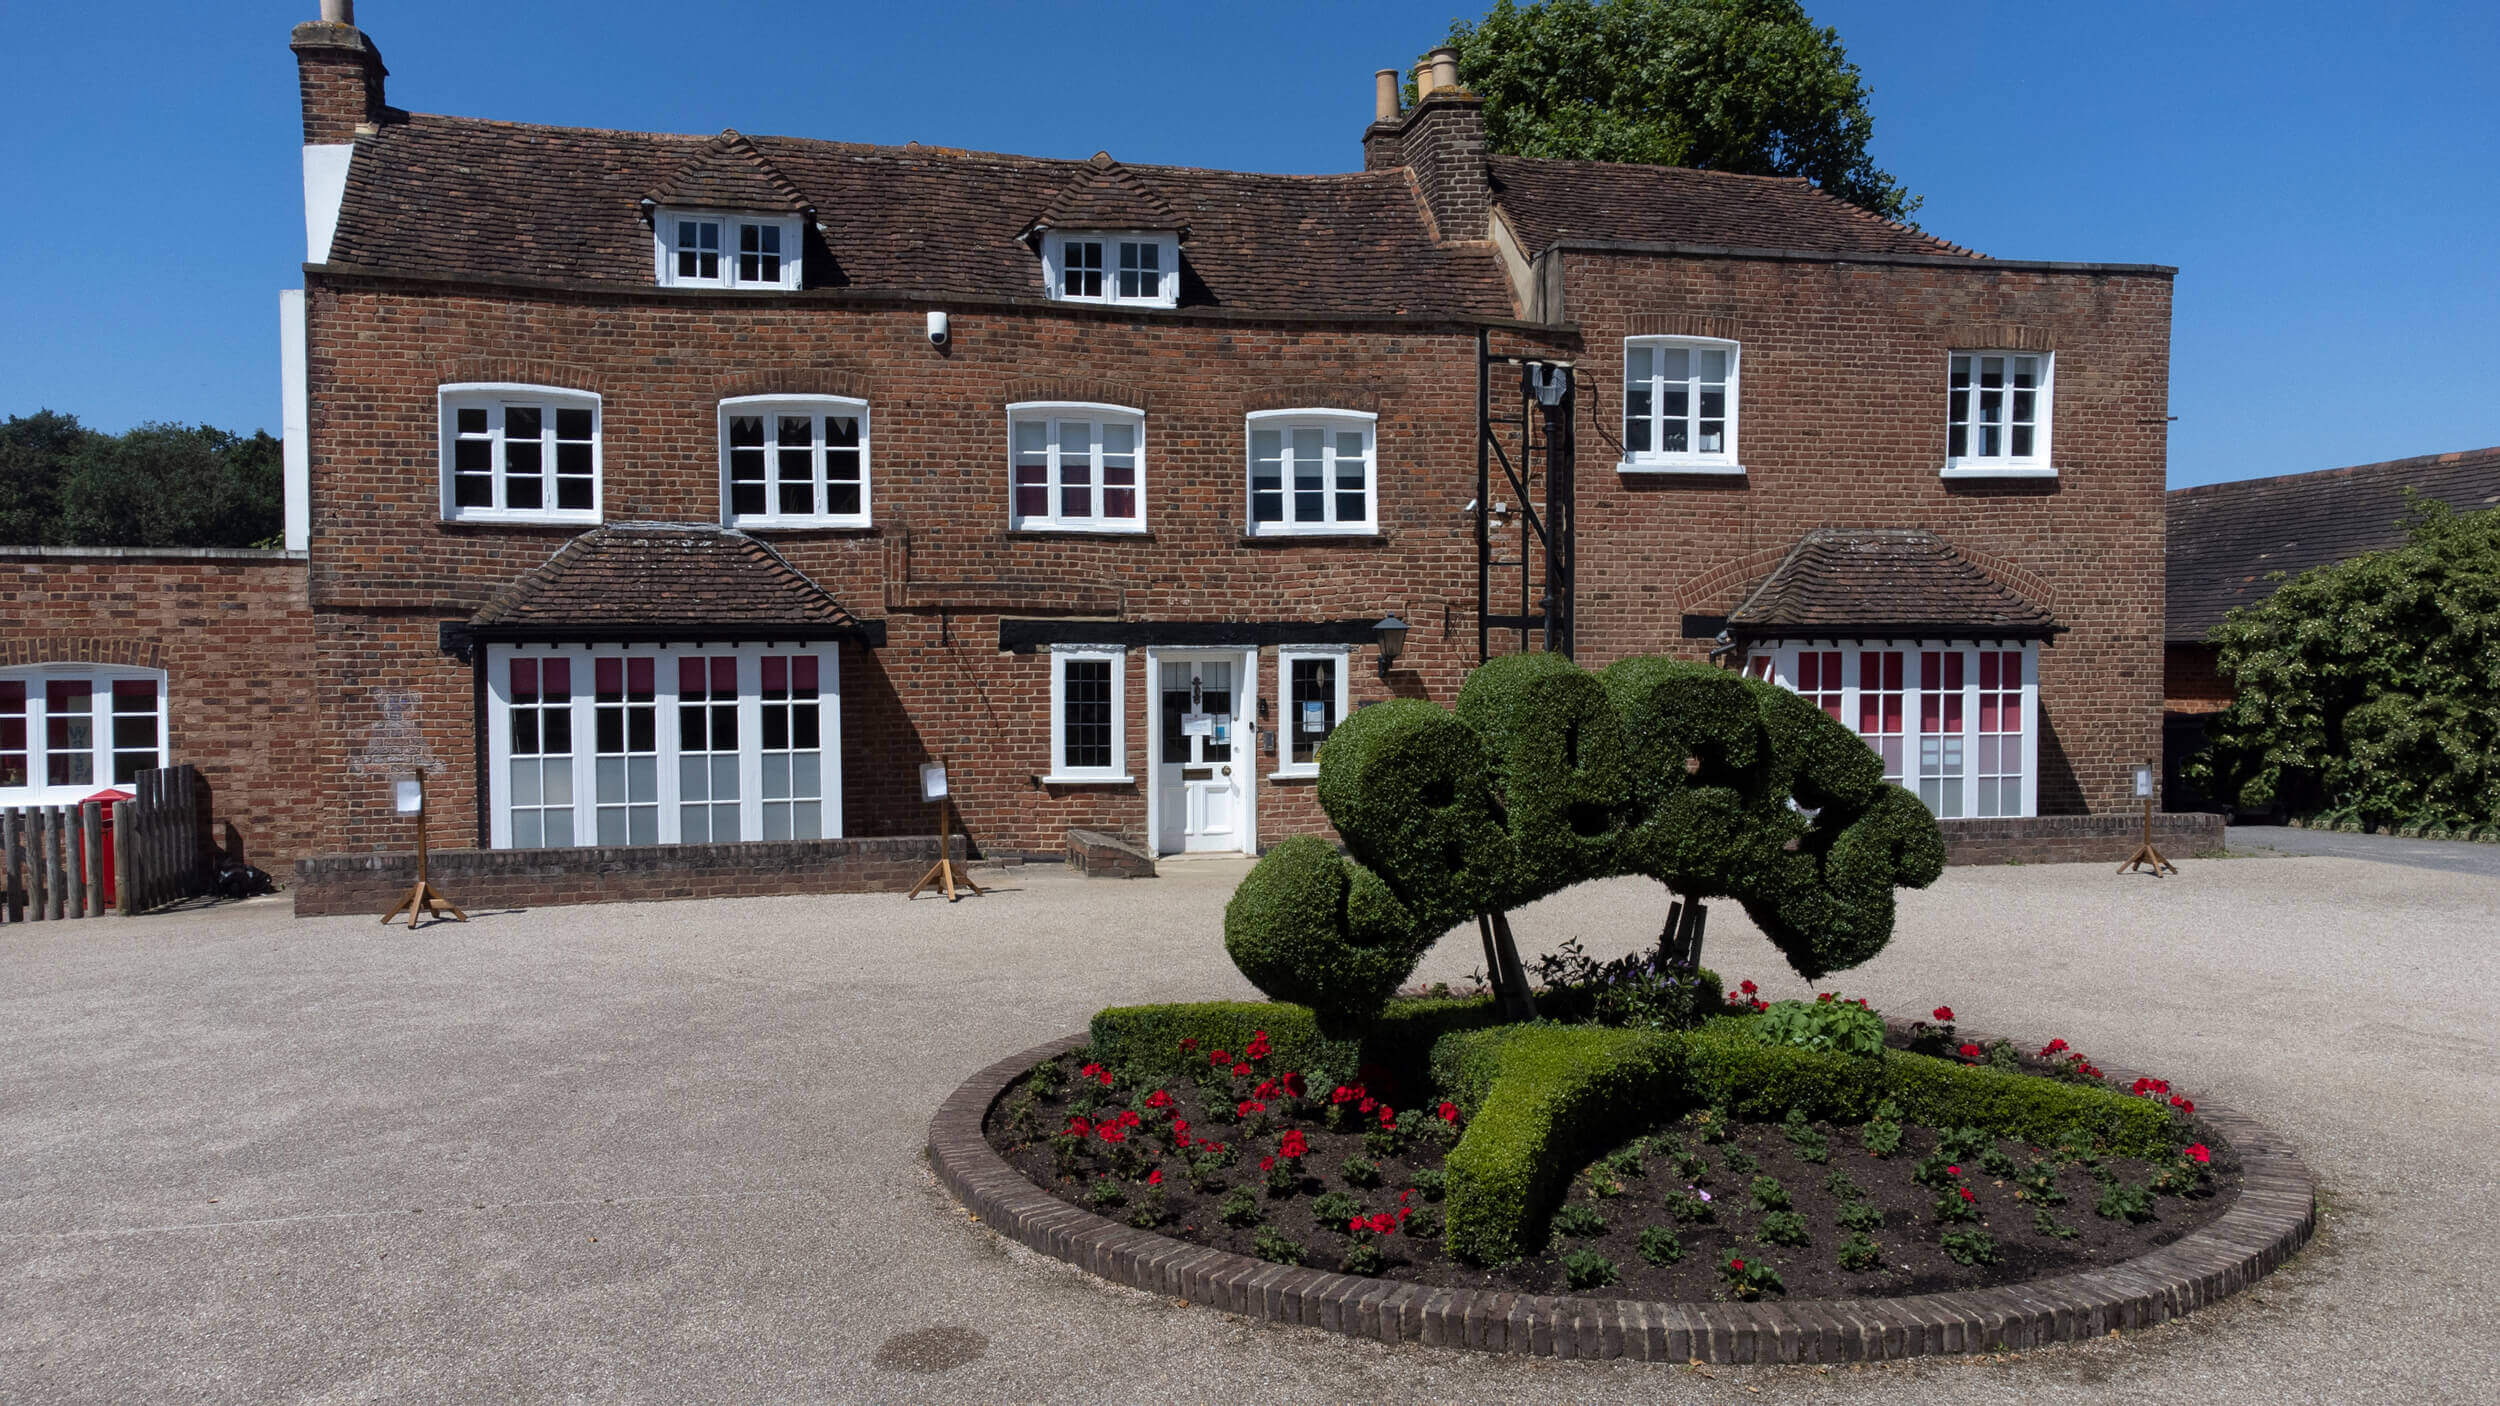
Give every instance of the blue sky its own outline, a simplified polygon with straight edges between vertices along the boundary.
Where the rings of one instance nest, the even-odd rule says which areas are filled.
[[[2500,444],[2500,8],[2485,4],[2011,4],[1808,0],[1817,19],[1834,26],[1873,87],[1877,160],[1927,200],[1917,219],[1940,235],[2000,256],[2177,264],[2170,476],[2179,485]],[[735,5],[365,0],[357,16],[392,66],[391,97],[400,107],[531,121],[696,132],[722,129],[981,148],[1287,171],[1352,169],[1370,110],[1370,73],[1429,48],[1466,2],[1135,6],[926,2],[904,7],[747,0]],[[74,6],[15,0],[0,15],[0,181],[16,198],[0,232],[0,415],[54,407],[115,431],[149,418],[275,429],[278,415],[274,290],[301,283],[300,130],[288,27],[317,13],[317,0],[134,1]]]

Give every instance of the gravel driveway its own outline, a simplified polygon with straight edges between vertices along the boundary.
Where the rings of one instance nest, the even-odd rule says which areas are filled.
[[[1003,1244],[939,1192],[919,1152],[929,1110],[971,1070],[1081,1024],[1100,1004],[1248,994],[1220,949],[1220,911],[1240,864],[1193,864],[1155,882],[1090,881],[1036,869],[959,906],[887,896],[741,900],[494,913],[412,935],[365,919],[292,920],[282,898],[183,916],[0,928],[0,1399],[1226,1401],[1440,1400],[2034,1402],[2492,1401],[2500,1398],[2492,1162],[2500,1101],[2493,1070],[2500,880],[2345,857],[2194,861],[2175,879],[2117,878],[2106,865],[1959,869],[1905,903],[1901,938],[1842,988],[1903,1012],[1949,1001],[1969,1024],[2045,1037],[2169,1075],[2286,1129],[2327,1186],[2327,1217],[2314,1247],[2257,1291],[2177,1326],[2018,1357],[1829,1370],[1521,1361],[1363,1343],[1152,1300]],[[1523,945],[1579,934],[1602,956],[1656,933],[1664,895],[1644,881],[1590,885],[1517,915]],[[1784,995],[1803,990],[1730,904],[1714,910],[1708,960]],[[1473,940],[1450,939],[1425,973],[1458,980],[1475,964]]]

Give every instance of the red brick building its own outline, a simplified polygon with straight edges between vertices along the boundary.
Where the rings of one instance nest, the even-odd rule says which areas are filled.
[[[288,317],[292,463],[306,554],[317,854],[375,853],[408,843],[381,779],[352,767],[388,729],[414,726],[439,763],[431,795],[481,849],[625,848],[929,834],[918,768],[942,758],[966,829],[987,852],[1058,852],[1073,826],[1112,832],[1152,850],[1254,850],[1326,824],[1313,799],[1314,749],[1346,711],[1392,695],[1448,701],[1484,652],[1567,646],[1587,665],[1650,650],[1715,657],[1819,696],[1945,817],[2085,816],[2131,802],[2130,770],[2158,744],[2168,268],[1994,260],[1858,211],[1801,181],[1487,155],[1481,109],[1445,59],[1405,110],[1385,73],[1360,173],[1283,176],[759,136],[631,134],[414,114],[387,104],[380,53],[340,8],[294,32],[304,111],[308,260]]]

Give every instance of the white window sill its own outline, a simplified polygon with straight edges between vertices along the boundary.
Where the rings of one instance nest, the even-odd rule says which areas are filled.
[[[600,510],[528,511],[469,509],[443,516],[442,521],[447,524],[540,525],[600,525],[603,520]]]
[[[1132,776],[1084,775],[1060,775],[1054,774],[1041,777],[1042,784],[1049,786],[1095,786],[1134,785],[1136,779]]]
[[[874,524],[870,518],[863,516],[765,516],[747,515],[729,519],[728,526],[733,530],[821,530],[834,529],[851,530],[872,528]]]
[[[1011,531],[1019,533],[1065,533],[1110,536],[1144,535],[1147,530],[1143,524],[1111,526],[1094,522],[1025,520],[1012,523]]]
[[[1054,296],[1053,300],[1071,305],[1149,310],[1169,310],[1177,307],[1177,300],[1135,298],[1129,299],[1106,297],[1098,298],[1068,295],[1061,293]]]
[[[1743,465],[1727,461],[1663,461],[1626,458],[1618,463],[1617,470],[1620,474],[1713,476],[1742,477],[1747,473]]]
[[[2054,479],[2060,476],[2060,470],[2053,465],[2039,464],[1992,464],[1981,461],[1949,463],[1940,470],[1940,477],[1947,479],[1993,479],[2026,478]]]
[[[1288,526],[1273,524],[1256,524],[1245,536],[1256,539],[1374,537],[1381,535],[1377,526],[1371,523],[1345,523],[1339,524]]]
[[[1320,774],[1316,766],[1307,768],[1290,770],[1279,770],[1269,773],[1266,779],[1273,781],[1315,780]]]

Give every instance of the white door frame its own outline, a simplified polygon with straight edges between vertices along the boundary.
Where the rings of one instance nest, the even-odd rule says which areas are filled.
[[[1159,665],[1167,658],[1220,657],[1239,659],[1242,680],[1236,704],[1236,765],[1243,787],[1242,854],[1257,855],[1258,713],[1258,662],[1260,651],[1257,646],[1149,647],[1144,650],[1148,774],[1146,835],[1149,850],[1160,848],[1162,741]],[[1244,744],[1239,731],[1247,719],[1247,767],[1241,761]]]

